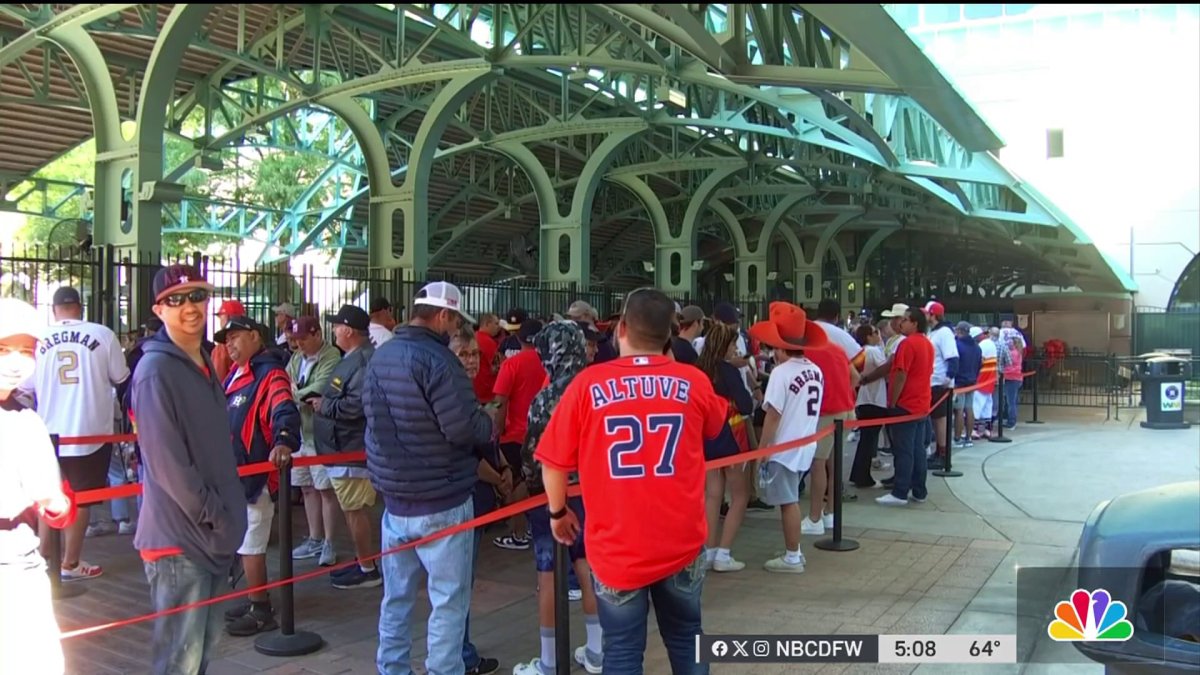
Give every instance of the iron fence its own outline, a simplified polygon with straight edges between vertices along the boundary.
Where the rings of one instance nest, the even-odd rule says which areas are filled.
[[[582,289],[571,283],[541,283],[523,278],[503,281],[457,277],[433,277],[415,280],[377,270],[343,268],[335,274],[310,265],[289,261],[257,266],[244,265],[238,257],[228,259],[196,253],[168,256],[129,252],[107,247],[80,249],[32,244],[15,250],[10,246],[0,247],[0,294],[27,300],[51,320],[53,291],[67,284],[79,290],[84,302],[85,318],[108,326],[123,336],[133,333],[151,315],[149,306],[140,306],[138,298],[148,298],[152,275],[163,265],[183,262],[197,267],[216,288],[210,330],[216,331],[215,311],[223,299],[239,299],[250,317],[270,327],[274,322],[274,307],[290,302],[300,314],[319,316],[336,312],[341,305],[350,304],[365,308],[377,297],[387,298],[393,306],[397,319],[402,320],[420,288],[431,280],[454,282],[464,293],[464,307],[473,314],[490,313],[501,315],[519,307],[540,318],[565,313],[573,301],[584,300],[594,307],[602,319],[617,314],[629,289],[599,286]],[[744,326],[766,316],[766,301],[758,298],[726,299],[702,295],[670,294],[680,305],[697,304],[709,312],[718,301],[727,300],[742,310]]]

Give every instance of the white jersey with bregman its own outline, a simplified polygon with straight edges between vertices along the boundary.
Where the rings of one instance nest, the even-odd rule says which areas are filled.
[[[122,349],[114,332],[103,325],[77,320],[63,320],[50,325],[40,338],[37,350],[33,387],[37,397],[37,411],[51,433],[67,436],[109,435],[114,433],[115,386],[128,379],[129,372]],[[87,456],[99,449],[102,443],[81,445],[60,446],[59,455],[66,457]]]

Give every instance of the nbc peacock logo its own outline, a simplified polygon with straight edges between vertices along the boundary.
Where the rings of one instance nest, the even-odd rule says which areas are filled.
[[[1055,608],[1055,619],[1048,625],[1047,632],[1053,640],[1062,642],[1095,641],[1123,642],[1129,640],[1133,634],[1133,626],[1127,617],[1127,608],[1123,602],[1112,600],[1111,595],[1104,589],[1089,591],[1078,589],[1072,593],[1070,601],[1060,601]]]

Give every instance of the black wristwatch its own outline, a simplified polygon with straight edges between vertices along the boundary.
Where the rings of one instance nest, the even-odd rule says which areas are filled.
[[[565,505],[558,511],[549,513],[549,518],[553,520],[557,520],[565,517],[569,511],[568,507]]]

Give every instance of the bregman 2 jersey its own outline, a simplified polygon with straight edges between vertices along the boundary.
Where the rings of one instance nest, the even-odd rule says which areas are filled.
[[[718,437],[726,418],[727,402],[716,395],[707,377],[694,366],[677,363],[664,356],[632,356],[594,365],[581,372],[566,389],[538,445],[535,457],[545,465],[563,471],[578,471],[586,515],[584,535],[588,561],[600,582],[618,590],[637,590],[679,572],[700,553],[706,538],[704,440]]]
[[[777,365],[772,371],[764,395],[764,403],[781,414],[773,442],[774,445],[786,444],[812,435],[817,432],[821,408],[823,403],[825,378],[820,368],[808,357],[795,357]],[[809,469],[816,450],[817,442],[813,442],[771,455],[767,460],[779,463],[791,470],[797,472]]]
[[[114,332],[103,325],[77,320],[64,320],[48,327],[39,341],[33,384],[37,399],[37,411],[50,432],[65,436],[105,435],[114,433],[115,397],[114,386],[128,379],[129,371],[121,347]],[[60,446],[59,455],[65,457],[89,455],[100,448],[101,444]]]

